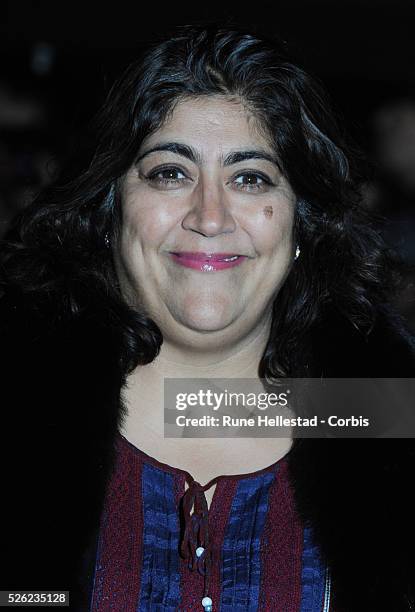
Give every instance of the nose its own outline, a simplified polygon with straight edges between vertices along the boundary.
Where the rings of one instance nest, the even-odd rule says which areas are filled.
[[[212,237],[224,233],[230,233],[235,230],[236,225],[226,200],[226,195],[221,185],[214,185],[210,182],[205,181],[200,183],[192,195],[191,207],[183,219],[182,224],[183,229],[191,230],[207,237]]]

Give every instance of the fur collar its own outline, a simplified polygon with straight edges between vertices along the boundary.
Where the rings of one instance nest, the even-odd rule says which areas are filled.
[[[98,523],[106,486],[114,461],[114,438],[124,413],[119,392],[125,381],[120,366],[120,341],[111,313],[104,303],[90,303],[81,315],[71,321],[63,320],[51,305],[36,309],[15,296],[0,302],[1,365],[3,374],[3,460],[12,465],[6,477],[5,490],[11,491],[2,528],[3,550],[11,550],[7,565],[3,573],[5,584],[13,588],[71,589],[72,609],[86,610],[78,601],[83,583],[87,583],[93,569]],[[351,439],[307,440],[296,441],[290,456],[290,469],[298,510],[304,521],[313,526],[317,542],[331,567],[336,612],[408,612],[415,609],[414,597],[415,571],[415,525],[411,495],[415,462],[415,445],[413,439]],[[368,338],[364,338],[333,308],[306,338],[312,375],[352,377],[414,377],[415,359],[410,337],[401,327],[398,319],[380,308],[377,324]]]

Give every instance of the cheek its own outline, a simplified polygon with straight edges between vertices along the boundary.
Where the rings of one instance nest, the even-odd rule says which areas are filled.
[[[252,221],[251,228],[257,250],[260,253],[275,252],[286,248],[288,249],[291,245],[294,218],[293,215],[293,206],[291,202],[282,203],[263,206]]]
[[[161,243],[167,233],[176,222],[173,212],[166,207],[157,206],[157,202],[149,198],[141,198],[137,197],[127,199],[123,207],[123,219],[122,223],[123,227],[123,236],[128,242],[132,241],[140,243],[143,251],[149,248],[156,246]]]

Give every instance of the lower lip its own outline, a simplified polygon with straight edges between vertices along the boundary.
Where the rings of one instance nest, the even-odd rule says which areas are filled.
[[[247,258],[244,256],[240,256],[236,259],[231,261],[227,261],[210,258],[207,257],[202,259],[193,259],[188,256],[184,256],[173,253],[170,253],[171,258],[176,263],[185,267],[190,268],[204,272],[214,272],[234,267],[239,265]]]

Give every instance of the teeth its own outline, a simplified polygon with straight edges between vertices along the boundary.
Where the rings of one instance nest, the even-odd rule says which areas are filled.
[[[227,258],[226,258],[222,261],[226,261],[228,262],[236,260],[239,256],[237,255]]]

